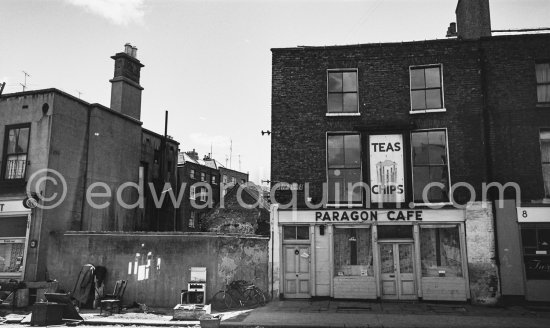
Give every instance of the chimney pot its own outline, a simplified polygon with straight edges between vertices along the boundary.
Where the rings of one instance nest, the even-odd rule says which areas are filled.
[[[133,49],[131,44],[130,43],[126,43],[125,46],[125,53],[131,56],[132,54],[132,49]]]
[[[132,46],[131,51],[131,56],[135,58],[137,58],[137,52],[138,48],[134,46]]]

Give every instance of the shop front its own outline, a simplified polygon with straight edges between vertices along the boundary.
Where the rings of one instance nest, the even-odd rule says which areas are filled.
[[[341,299],[434,300],[465,301],[470,298],[468,278],[468,263],[466,253],[465,224],[466,218],[464,209],[427,209],[411,210],[389,209],[377,210],[363,209],[305,210],[301,211],[275,210],[272,214],[274,219],[273,262],[279,274],[277,279],[279,294],[285,298],[331,297]]]
[[[27,242],[29,234],[29,225],[31,217],[31,210],[24,207],[22,198],[19,200],[0,200],[0,280],[8,280],[12,279],[19,280],[23,280],[24,275],[27,247]]]

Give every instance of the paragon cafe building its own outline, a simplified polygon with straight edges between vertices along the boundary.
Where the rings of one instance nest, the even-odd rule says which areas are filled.
[[[451,206],[448,196],[449,180],[447,129],[438,129],[389,134],[372,134],[363,139],[359,133],[327,133],[327,179],[328,191],[327,206],[316,209],[283,209],[284,205],[275,205],[272,210],[273,242],[274,291],[284,298],[303,298],[326,296],[342,299],[433,300],[466,301],[472,297],[468,267],[470,262],[491,262],[494,248],[491,209],[475,203],[459,208]],[[426,184],[435,180],[439,183],[437,187],[429,189],[424,198],[440,206],[434,209],[423,204],[422,192]],[[369,194],[366,189],[354,188],[350,191],[347,183],[363,181],[361,176],[369,176]],[[361,162],[361,151],[367,151],[367,147],[361,147],[361,140],[368,140],[368,174]],[[408,190],[413,194],[414,206],[404,205]],[[406,178],[412,176],[410,171],[414,171],[412,187],[407,187]],[[406,151],[410,151],[410,166],[405,166]],[[345,200],[345,206],[337,205],[338,199]],[[355,206],[348,206],[348,194]],[[299,190],[303,186],[294,186]]]

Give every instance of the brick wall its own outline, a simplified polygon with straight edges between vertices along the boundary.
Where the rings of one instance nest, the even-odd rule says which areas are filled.
[[[272,181],[280,181],[304,183],[309,181],[312,185],[312,198],[321,198],[321,185],[326,179],[326,131],[349,131],[360,130],[366,133],[375,129],[380,132],[391,131],[396,126],[414,126],[418,129],[447,128],[448,132],[451,182],[467,181],[479,191],[486,172],[483,137],[483,103],[477,42],[459,42],[452,40],[435,41],[362,45],[354,46],[278,49],[273,49],[272,96]],[[410,114],[409,65],[443,64],[444,93],[446,113]],[[327,70],[333,68],[358,68],[360,117],[326,117]],[[366,162],[369,152],[363,151],[363,181],[368,182]],[[463,189],[456,193],[457,200],[464,201],[469,197]],[[406,195],[411,196],[411,191],[408,187]],[[405,174],[410,178],[410,167]]]

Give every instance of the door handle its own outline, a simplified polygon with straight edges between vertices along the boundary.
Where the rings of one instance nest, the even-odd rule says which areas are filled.
[[[298,273],[297,275],[296,273],[296,277],[299,277]]]

